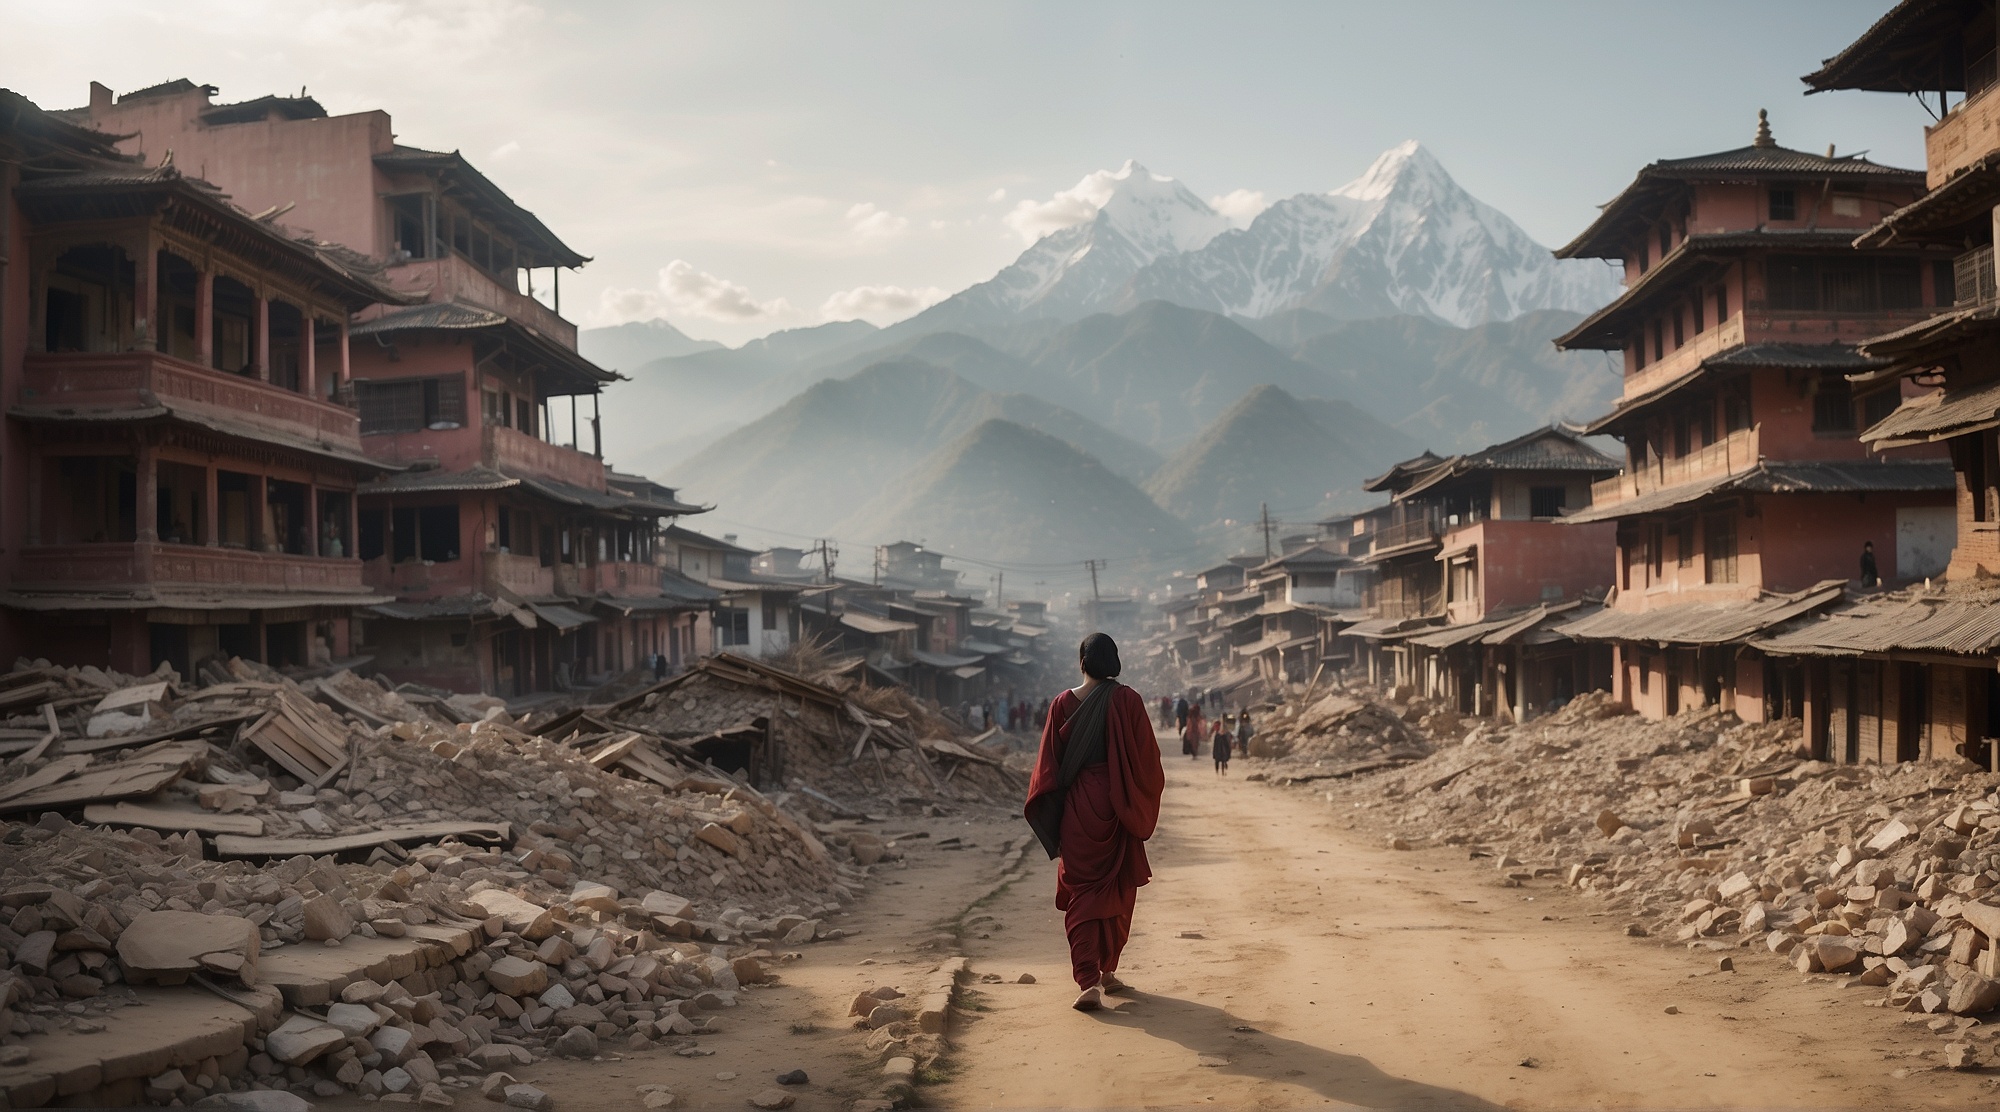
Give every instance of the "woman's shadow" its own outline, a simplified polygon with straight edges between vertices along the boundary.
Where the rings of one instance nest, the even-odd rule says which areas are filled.
[[[1105,1023],[1131,1028],[1180,1044],[1207,1061],[1219,1073],[1300,1086],[1333,1100],[1369,1108],[1504,1112],[1503,1106],[1463,1092],[1386,1074],[1368,1060],[1262,1032],[1222,1009],[1181,999],[1129,990],[1116,999],[1130,1003],[1096,1013]]]

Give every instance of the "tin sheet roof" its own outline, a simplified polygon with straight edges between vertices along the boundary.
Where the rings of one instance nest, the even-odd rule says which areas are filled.
[[[1881,421],[1861,433],[1861,439],[1880,448],[1930,442],[2000,425],[2000,379],[1967,387],[1950,388],[1906,401]]]
[[[1984,656],[2000,645],[2000,590],[1973,590],[1957,594],[1929,592],[1918,589],[1859,601],[1852,606],[1826,614],[1753,644],[1767,652],[1786,655],[1855,655],[1867,653],[1927,652]]]
[[[1723,474],[1656,490],[1634,498],[1598,504],[1558,519],[1565,524],[1581,524],[1654,513],[1682,506],[1715,494],[1739,492],[1781,494],[1828,493],[1927,493],[1954,490],[1954,477],[1948,460],[1848,460],[1840,461],[1765,461],[1735,474]]]
[[[1684,603],[1637,613],[1608,608],[1564,624],[1559,631],[1575,639],[1692,645],[1717,645],[1743,640],[1842,599],[1846,581],[1830,579],[1805,590],[1788,594],[1766,594],[1752,602]]]

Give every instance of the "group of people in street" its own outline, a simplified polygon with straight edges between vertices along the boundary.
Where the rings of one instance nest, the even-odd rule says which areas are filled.
[[[1004,726],[1007,731],[1040,730],[1048,715],[1051,700],[1044,699],[1038,706],[1010,692],[1003,698],[961,703],[958,708],[959,718],[973,731],[982,731],[993,726]]]
[[[1192,759],[1198,759],[1205,742],[1214,762],[1217,775],[1227,775],[1229,761],[1234,753],[1245,752],[1255,731],[1248,711],[1224,712],[1209,720],[1204,710],[1203,701],[1198,693],[1193,700],[1178,694],[1162,699],[1172,717],[1163,714],[1163,723],[1170,720],[1182,740],[1182,753]]]

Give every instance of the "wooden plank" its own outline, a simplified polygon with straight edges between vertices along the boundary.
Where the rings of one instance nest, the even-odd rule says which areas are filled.
[[[215,728],[226,727],[256,719],[263,711],[246,710],[190,722],[145,733],[109,736],[101,738],[80,738],[65,740],[64,748],[65,753],[98,752],[111,749],[124,748],[187,737]]]
[[[387,827],[354,834],[322,838],[300,837],[256,837],[226,834],[219,835],[214,839],[217,855],[228,857],[289,857],[299,855],[317,856],[368,848],[392,843],[409,844],[434,841],[453,836],[487,842],[507,842],[511,835],[511,824],[442,822]]]
[[[46,733],[35,745],[19,758],[20,762],[26,764],[38,760],[61,735],[61,726],[52,703],[47,703],[41,706],[47,725]]]
[[[302,779],[309,780],[316,779],[324,770],[325,762],[313,748],[299,737],[297,728],[280,709],[266,726],[265,733],[282,745],[309,773]]]
[[[264,831],[263,819],[250,815],[224,815],[195,807],[150,803],[119,802],[104,804],[90,804],[84,808],[84,820],[90,824],[141,827],[160,830],[261,836]]]
[[[336,766],[345,760],[347,743],[346,731],[342,730],[337,737],[330,736],[325,724],[288,700],[281,703],[281,711],[296,729],[296,736],[320,756],[323,762]]]
[[[23,669],[0,675],[0,691],[35,682],[41,682],[55,679],[61,674],[61,670],[53,667]]]
[[[849,764],[859,759],[873,732],[874,726],[868,723],[864,723],[864,728],[856,743],[850,756]]]
[[[277,717],[276,712],[268,712],[252,724],[244,727],[242,735],[276,763],[301,781],[311,781],[317,774],[299,762],[286,747],[286,743],[271,737],[270,725]]]
[[[67,779],[0,802],[0,813],[34,809],[58,809],[75,805],[152,794],[184,776],[194,763],[206,755],[207,743],[198,741],[161,742],[118,762],[89,769]]]
[[[618,761],[632,751],[640,744],[641,736],[636,733],[629,733],[622,738],[611,741],[588,755],[587,759],[594,767],[603,768]]]
[[[46,681],[6,690],[0,690],[0,708],[20,706],[30,706],[49,701],[65,694],[56,683]],[[94,701],[98,696],[90,696]]]
[[[35,791],[73,776],[92,764],[94,758],[88,755],[71,755],[59,759],[36,771],[0,787],[0,802]]]

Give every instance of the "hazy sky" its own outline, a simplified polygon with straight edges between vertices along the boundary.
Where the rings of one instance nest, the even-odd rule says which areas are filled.
[[[661,315],[695,335],[735,342],[778,328],[864,315],[882,323],[994,273],[1049,221],[1045,204],[1089,173],[1133,158],[1247,214],[1263,198],[1330,189],[1358,175],[1379,151],[1407,138],[1422,140],[1466,187],[1551,245],[1566,240],[1646,161],[1743,145],[1764,106],[1783,145],[1869,151],[1885,162],[1920,167],[1923,109],[1908,97],[1853,93],[1804,97],[1798,79],[1887,10],[1890,0],[1762,0],[1661,5],[1565,2],[1171,3],[531,3],[520,0],[109,0],[0,0],[0,82],[51,108],[83,104],[92,78],[123,92],[180,76],[219,86],[221,102],[305,88],[334,113],[385,108],[405,143],[461,151],[594,262],[565,281],[564,311],[588,326]]]

